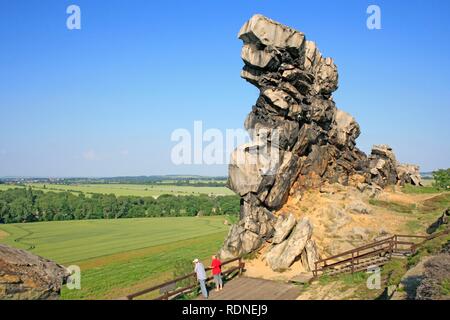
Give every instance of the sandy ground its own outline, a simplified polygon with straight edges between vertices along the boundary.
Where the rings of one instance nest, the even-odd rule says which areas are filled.
[[[313,225],[313,238],[316,242],[321,258],[327,257],[371,242],[377,239],[394,234],[403,234],[408,233],[407,222],[414,222],[418,218],[412,215],[400,214],[381,207],[369,205],[370,197],[352,187],[344,188],[340,186],[330,192],[323,192],[315,191],[305,193],[301,199],[290,198],[284,207],[276,213],[277,215],[290,213],[294,214],[297,218],[308,217]],[[290,269],[282,273],[272,271],[266,264],[264,260],[264,252],[271,247],[267,245],[256,258],[246,262],[247,266],[247,275],[251,277],[257,277],[272,280],[280,280],[287,281],[300,274],[308,272],[300,262],[296,262]],[[376,199],[406,204],[420,203],[437,195],[423,194],[403,194],[396,188],[379,193]],[[348,209],[348,206],[355,202],[361,202],[370,210],[369,214],[356,213]],[[326,292],[317,295],[326,297]],[[323,290],[327,291],[326,286]]]
[[[402,203],[405,204],[410,204],[419,203],[435,197],[438,195],[436,194],[407,194],[400,192],[398,188],[393,188],[393,192],[384,192],[380,194],[377,198],[377,199],[385,201]]]
[[[328,284],[320,286],[315,286],[314,290],[307,290],[302,293],[296,300],[344,300],[354,295],[355,289],[353,288],[348,288],[343,290],[342,285],[338,282],[333,282]]]
[[[268,247],[264,247],[260,252],[259,256],[256,258],[245,262],[246,266],[246,270],[245,275],[249,277],[256,278],[260,278],[268,280],[281,281],[287,281],[305,271],[300,261],[294,263],[289,269],[282,273],[273,271],[266,263],[263,257],[265,252]]]
[[[347,189],[331,194],[326,194],[318,192],[309,192],[304,195],[300,202],[290,198],[287,203],[279,212],[279,214],[288,213],[296,214],[297,218],[304,217],[308,217],[311,221],[314,227],[313,238],[316,242],[320,251],[326,256],[332,255],[355,247],[369,242],[377,237],[387,234],[404,233],[404,227],[411,218],[404,216],[398,214],[379,207],[370,206],[368,197],[353,189]],[[355,202],[362,202],[372,212],[369,214],[362,214],[354,213],[346,209],[348,205]],[[394,194],[383,192],[380,197],[396,199],[401,199],[406,202],[416,202],[420,200],[401,194]]]

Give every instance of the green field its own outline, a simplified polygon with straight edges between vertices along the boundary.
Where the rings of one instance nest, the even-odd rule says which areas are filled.
[[[8,190],[9,189],[17,187],[15,186],[3,184],[0,184],[0,191]]]
[[[81,192],[88,194],[98,193],[103,194],[114,194],[117,196],[132,196],[149,197],[147,196],[157,197],[163,194],[182,195],[197,195],[201,194],[216,195],[235,195],[232,191],[225,187],[203,187],[187,186],[165,185],[150,185],[128,184],[91,184],[71,185],[43,184],[29,184],[32,188],[37,190],[61,192],[62,191]],[[0,185],[0,190],[19,187],[12,185]]]
[[[220,248],[229,228],[223,223],[226,217],[210,217],[194,218],[184,217],[182,218],[159,218],[50,222],[23,224],[0,225],[0,242],[16,247],[27,249],[36,254],[53,260],[66,266],[79,265],[82,271],[82,290],[71,290],[63,289],[62,299],[102,299],[117,298],[171,278],[175,263],[180,260],[190,261],[194,258],[207,259]]]

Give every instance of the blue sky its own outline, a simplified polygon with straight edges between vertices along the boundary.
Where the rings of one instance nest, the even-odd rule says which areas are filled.
[[[238,76],[243,64],[240,58],[241,43],[236,36],[243,23],[256,13],[261,13],[304,32],[308,39],[315,41],[324,55],[333,57],[339,69],[340,87],[334,96],[338,107],[352,114],[360,124],[362,132],[357,145],[367,153],[373,144],[386,143],[393,147],[400,161],[420,164],[424,171],[450,166],[450,60],[450,27],[447,21],[450,4],[448,0],[378,1],[351,0],[333,1],[270,0],[197,0],[193,1],[101,0],[0,0],[0,176],[98,176],[178,174],[226,175],[226,166],[176,166],[171,163],[170,152],[174,144],[170,139],[171,132],[178,128],[192,129],[195,120],[202,120],[206,128],[240,128],[257,97],[257,90]],[[82,30],[69,31],[66,27],[66,8],[71,4],[79,5],[82,13]],[[366,25],[366,10],[369,4],[379,4],[382,14],[382,30],[367,30]]]

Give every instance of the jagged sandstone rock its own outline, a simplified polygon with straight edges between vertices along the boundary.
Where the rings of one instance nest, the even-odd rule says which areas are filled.
[[[290,214],[286,215],[280,215],[274,227],[275,231],[272,241],[275,244],[279,244],[287,238],[295,226],[296,224],[296,219],[294,215]]]
[[[361,214],[369,214],[371,213],[371,209],[365,204],[362,201],[358,200],[359,201],[354,201],[349,204],[346,206],[346,210],[352,213]]]
[[[418,166],[414,165],[398,163],[391,147],[387,145],[375,145],[369,158],[369,166],[371,177],[371,182],[383,187],[390,185],[397,184],[402,185],[406,184],[421,185],[421,178]]]
[[[266,259],[269,265],[273,270],[278,271],[282,271],[288,269],[296,259],[296,258],[300,256],[304,250],[308,241],[311,239],[313,228],[308,218],[304,218],[297,222],[297,223],[288,239],[279,244],[275,245],[266,255]]]
[[[277,48],[289,50],[294,55],[300,54],[299,49],[301,48],[305,38],[303,34],[293,29],[289,28],[269,19],[262,15],[256,13],[249,21],[244,24],[239,33],[239,38],[244,41],[244,43],[258,44],[268,46],[272,49],[276,49]]]
[[[410,184],[418,186],[422,185],[419,166],[415,165],[407,164],[401,164],[397,165],[397,172],[398,184],[402,185],[406,184]]]
[[[315,269],[315,262],[321,259],[320,258],[318,251],[317,246],[314,240],[311,239],[306,242],[305,248],[301,255],[301,259],[304,267],[307,271],[311,271]]]
[[[250,193],[257,194],[261,193],[265,189],[269,187],[273,183],[274,179],[273,175],[264,175],[264,172],[267,171],[266,166],[258,155],[258,145],[245,144],[239,147],[231,156],[229,170],[229,187],[236,192],[242,197]]]
[[[338,88],[338,71],[333,59],[322,56],[315,43],[306,39],[304,34],[258,14],[252,17],[241,29],[238,36],[244,43],[241,55],[244,62],[241,76],[260,90],[260,94],[245,122],[245,127],[251,134],[253,141],[235,150],[231,156],[228,186],[241,196],[241,221],[231,231],[221,250],[221,256],[226,257],[247,253],[258,248],[273,236],[274,224],[276,237],[271,241],[276,244],[267,256],[267,260],[274,269],[284,269],[302,254],[305,262],[307,257],[317,256],[312,245],[305,247],[310,237],[303,242],[300,251],[292,249],[283,238],[284,232],[277,233],[276,217],[266,218],[284,206],[291,194],[301,200],[302,193],[311,188],[320,188],[326,184],[351,185],[373,196],[383,187],[391,184],[420,183],[417,167],[399,165],[390,147],[383,145],[374,147],[369,158],[355,146],[361,128],[353,117],[336,107],[331,94]],[[328,212],[337,229],[351,218],[338,207]],[[367,208],[356,206],[349,211],[368,214]],[[257,208],[261,208],[265,214],[256,214]],[[293,236],[297,224],[289,239]],[[258,231],[258,225],[264,226]]]
[[[63,267],[49,260],[41,258],[26,251],[12,248],[6,245],[0,244],[0,300],[54,300],[59,299],[61,287],[69,275],[67,270]]]
[[[252,194],[247,194],[242,200],[240,219],[238,224],[232,226],[223,247],[219,253],[223,260],[251,252],[260,247],[260,246],[266,239],[270,239],[273,235],[276,218],[271,211],[262,206],[260,202],[256,196]]]
[[[395,156],[392,150],[393,149],[386,145],[377,145],[373,147],[372,152],[369,158],[370,163],[369,165],[371,177],[371,181],[382,187],[390,185],[396,184],[397,180],[397,161]]]
[[[345,147],[349,142],[353,147],[357,145],[356,144],[356,139],[360,134],[360,128],[355,119],[347,113],[341,110],[337,110],[334,116],[332,128],[330,134],[330,138],[337,146],[341,147]]]
[[[276,58],[275,52],[267,50],[259,50],[253,45],[243,45],[241,56],[245,63],[253,67],[262,68],[273,68],[278,61]]]

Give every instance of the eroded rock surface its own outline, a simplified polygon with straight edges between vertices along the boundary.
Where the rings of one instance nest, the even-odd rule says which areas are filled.
[[[305,249],[307,244],[311,239],[313,228],[308,218],[303,218],[297,223],[288,239],[279,244],[275,245],[266,255],[266,260],[271,268],[276,271],[282,271],[288,269],[293,263],[302,253]]]
[[[448,291],[448,283],[450,280],[450,241],[444,247],[442,251],[439,255],[433,257],[425,263],[425,271],[420,284],[417,289],[415,298],[418,300],[450,300],[450,295]]]
[[[229,169],[229,187],[241,196],[241,221],[231,231],[221,250],[221,257],[230,257],[249,252],[260,247],[267,239],[276,244],[268,255],[268,260],[275,270],[285,268],[302,254],[304,258],[317,256],[317,252],[307,252],[315,246],[306,244],[310,237],[301,242],[300,250],[292,250],[284,238],[293,222],[279,221],[273,216],[287,201],[290,195],[300,199],[305,190],[322,187],[325,183],[356,186],[363,192],[376,193],[382,187],[392,184],[414,183],[420,185],[420,176],[416,166],[399,165],[391,148],[385,145],[375,146],[369,158],[356,147],[356,140],[360,134],[360,127],[352,116],[336,107],[332,94],[338,87],[338,71],[333,59],[323,56],[314,42],[307,40],[303,33],[283,25],[261,15],[254,15],[241,29],[238,36],[243,42],[242,57],[244,64],[241,76],[260,90],[260,95],[245,121],[245,127],[253,138],[253,142],[240,147],[232,153]],[[356,213],[366,214],[370,211],[356,203],[351,210]],[[298,222],[291,236],[303,222]],[[284,222],[286,230],[278,231]],[[335,215],[338,220],[338,208]]]
[[[280,215],[274,227],[275,231],[272,242],[273,241],[274,244],[279,244],[285,240],[289,235],[295,226],[296,224],[296,220],[295,216],[291,214],[286,214],[288,215]]]
[[[47,260],[23,250],[15,249],[0,243],[0,300],[54,300],[59,299],[61,287],[69,275],[65,268],[49,260]]]

